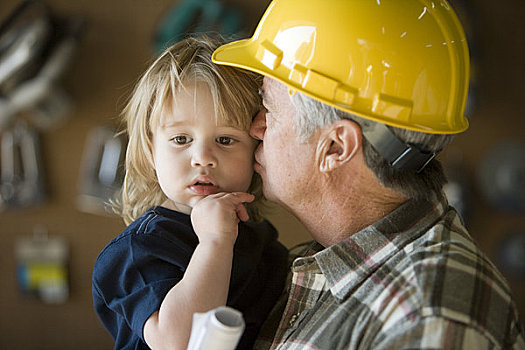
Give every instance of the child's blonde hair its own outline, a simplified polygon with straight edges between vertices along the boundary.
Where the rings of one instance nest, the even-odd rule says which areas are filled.
[[[126,154],[125,175],[120,198],[113,206],[116,212],[123,217],[125,223],[129,224],[153,206],[162,204],[166,199],[158,183],[154,166],[152,142],[152,131],[159,122],[163,109],[170,105],[174,94],[181,91],[188,82],[201,82],[207,84],[213,97],[216,118],[226,121],[229,125],[248,131],[254,116],[261,109],[261,99],[258,92],[263,78],[253,73],[226,66],[216,65],[211,60],[212,52],[226,41],[220,37],[200,36],[185,39],[168,48],[156,59],[139,80],[122,114],[129,140]],[[255,173],[248,191],[256,196],[255,201],[247,206],[251,219],[260,220],[256,205],[263,200],[260,176]]]

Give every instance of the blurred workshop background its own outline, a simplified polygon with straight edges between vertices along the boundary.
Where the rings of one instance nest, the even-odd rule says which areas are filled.
[[[113,342],[93,312],[91,294],[91,272],[96,257],[107,242],[125,227],[121,220],[105,212],[104,202],[109,194],[120,186],[122,154],[126,139],[112,137],[119,113],[136,80],[165,43],[187,32],[212,29],[226,34],[251,35],[269,0],[58,0],[34,1],[2,0],[0,8],[0,349],[111,349]],[[522,86],[525,81],[525,3],[521,0],[450,0],[465,27],[472,55],[471,87],[467,112],[471,123],[470,129],[457,137],[450,148],[441,155],[451,181],[446,190],[451,202],[461,213],[471,233],[509,281],[523,316],[525,311],[525,94]],[[306,232],[296,220],[282,210],[276,209],[268,216],[280,231],[281,240],[288,246],[308,239]]]

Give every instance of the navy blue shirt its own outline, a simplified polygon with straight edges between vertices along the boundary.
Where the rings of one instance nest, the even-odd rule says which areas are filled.
[[[143,327],[145,322],[154,312],[158,311],[165,296],[172,287],[181,280],[199,240],[192,227],[190,216],[185,214],[162,207],[154,207],[128,226],[120,235],[115,238],[102,250],[94,266],[92,285],[94,307],[97,314],[106,328],[115,340],[115,349],[149,349],[143,338]],[[287,249],[277,241],[277,231],[267,220],[259,223],[251,222],[240,223],[238,237],[235,244],[231,278],[227,305],[242,312],[246,323],[246,329],[236,349],[251,349],[260,328],[282,291],[287,272]]]

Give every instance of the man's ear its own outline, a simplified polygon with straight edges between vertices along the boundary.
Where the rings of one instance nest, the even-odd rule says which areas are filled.
[[[353,121],[346,119],[342,119],[337,121],[325,129],[319,140],[317,157],[320,171],[326,173],[330,172],[344,164],[352,159],[361,146],[362,142],[362,135],[360,126]]]

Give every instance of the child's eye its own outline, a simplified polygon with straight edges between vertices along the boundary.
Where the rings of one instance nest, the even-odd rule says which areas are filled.
[[[216,142],[222,145],[231,145],[235,143],[236,141],[236,140],[230,137],[225,136],[221,136],[216,139]]]
[[[193,140],[189,137],[184,135],[178,135],[174,137],[173,136],[172,141],[178,145],[184,145],[192,141]]]

